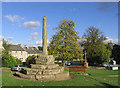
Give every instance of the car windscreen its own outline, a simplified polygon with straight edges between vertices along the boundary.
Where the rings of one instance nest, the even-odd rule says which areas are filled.
[[[78,61],[74,61],[70,63],[72,64],[70,65],[81,65],[82,67],[83,63]]]
[[[15,65],[15,67],[18,67],[18,65]]]
[[[21,67],[25,67],[23,65],[19,65]]]

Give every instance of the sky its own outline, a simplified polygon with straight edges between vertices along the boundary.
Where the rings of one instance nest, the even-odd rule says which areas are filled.
[[[108,39],[107,41],[112,41],[113,43],[117,43],[118,39],[118,3],[116,2],[2,2],[2,33],[1,37],[2,37],[9,41],[9,43],[16,44],[20,43],[24,45],[30,46],[32,45],[34,46],[41,45],[42,41],[42,20],[44,15],[48,16],[47,17],[47,36],[48,44],[50,39],[57,31],[55,29],[60,22],[61,20],[66,19],[71,20],[75,22],[75,29],[79,34],[80,38],[81,38],[88,28],[93,26],[94,27],[100,29],[103,33]]]

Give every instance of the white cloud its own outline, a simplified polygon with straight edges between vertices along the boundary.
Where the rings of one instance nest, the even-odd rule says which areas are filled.
[[[38,40],[37,42],[36,40],[36,45],[38,45],[42,44],[42,40]]]
[[[42,44],[42,40],[38,40],[37,42],[36,40],[36,45],[38,45]],[[47,40],[47,44],[50,44],[50,40]]]
[[[14,22],[19,22],[20,20],[24,20],[26,18],[23,18],[17,15],[6,15],[5,18],[7,18],[9,21]]]
[[[111,42],[115,44],[118,44],[118,39],[114,39],[107,37],[105,38],[107,38],[104,42],[104,43],[108,43]]]
[[[13,40],[15,38],[11,37],[7,37],[7,40]]]
[[[35,32],[32,34],[32,38],[31,36],[30,41],[35,40],[37,39],[38,33],[39,32]]]
[[[0,41],[4,38],[2,37],[4,36],[0,35]]]
[[[29,22],[24,22],[24,27],[27,29],[36,29],[40,26],[40,22],[38,21],[27,21]]]

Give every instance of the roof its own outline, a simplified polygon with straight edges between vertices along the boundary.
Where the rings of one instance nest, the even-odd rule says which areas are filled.
[[[10,45],[10,50],[15,51],[25,51],[23,48],[18,45]]]
[[[43,52],[35,48],[28,48],[25,50],[29,53],[27,54],[36,54],[41,53]]]

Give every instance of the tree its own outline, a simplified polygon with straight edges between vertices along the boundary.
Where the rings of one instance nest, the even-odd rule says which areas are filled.
[[[112,54],[117,63],[120,64],[120,45],[115,44],[113,47]]]
[[[42,51],[43,49],[43,47],[42,46],[38,46],[38,49]]]
[[[15,58],[12,56],[8,54],[8,55],[1,57],[5,59],[2,60],[2,66],[9,67],[15,66],[17,62]]]
[[[106,61],[108,61],[109,58],[111,54],[110,50],[108,49],[107,48],[103,42],[105,39],[106,41],[106,37],[104,37],[103,32],[100,32],[99,29],[93,28],[95,27],[90,27],[89,29],[88,27],[88,31],[87,29],[85,34],[84,32],[83,38],[87,39],[85,40],[87,41],[84,41],[83,45],[85,49],[87,52],[87,58],[88,62],[92,64],[95,63],[99,65]]]
[[[75,27],[75,23],[73,21],[69,20],[62,20],[58,26],[56,28],[57,31],[56,34],[52,36],[51,41],[48,48],[49,54],[51,54],[60,59],[64,60],[64,59],[68,60],[72,60],[74,58],[76,59],[80,57],[81,48],[78,41],[79,37],[78,34],[74,28]]]
[[[35,64],[36,62],[35,58],[37,57],[34,55],[31,56],[29,56],[26,61],[26,64],[29,68],[30,66],[30,64]]]
[[[3,44],[2,45],[4,49],[2,51],[2,56],[5,56],[9,54],[10,48],[10,44],[8,44],[8,42],[3,39]]]
[[[8,42],[3,39],[3,46],[4,48],[2,52],[2,66],[9,67],[15,66],[17,64],[22,64],[22,61],[15,58],[9,54],[10,50],[10,44],[8,44]]]

